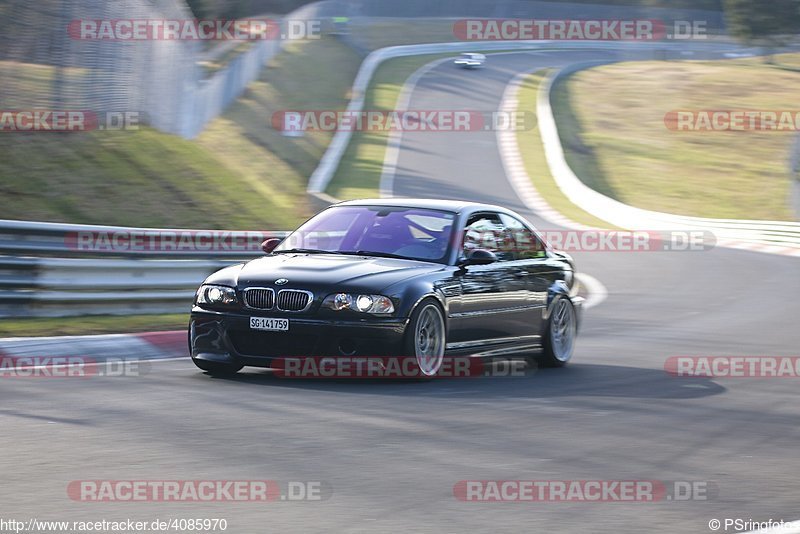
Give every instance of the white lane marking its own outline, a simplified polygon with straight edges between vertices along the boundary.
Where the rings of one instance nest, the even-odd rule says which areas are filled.
[[[559,224],[574,228],[589,228],[573,222],[551,208],[537,193],[522,164],[515,132],[511,138],[507,136],[501,137],[501,132],[498,132],[498,142],[507,178],[523,202],[540,215],[546,214]],[[384,198],[393,196],[394,178],[402,140],[402,131],[396,131],[391,133],[388,141],[380,183],[380,196]],[[410,104],[411,96],[420,79],[432,69],[452,59],[444,58],[427,64],[415,71],[405,84],[398,99],[398,110],[406,110]],[[597,279],[581,272],[577,277],[589,294],[584,306],[585,310],[597,306],[607,298],[608,292],[604,285]],[[518,74],[507,86],[501,101],[500,111],[511,109],[516,110],[518,105],[516,95],[523,80],[538,68],[530,72]],[[516,172],[508,172],[513,168]],[[510,54],[515,52],[505,52]]]
[[[516,131],[509,131],[497,130],[497,142],[506,177],[522,202],[532,211],[547,221],[567,228],[586,230],[590,227],[572,221],[551,207],[538,192],[525,168],[519,146]],[[587,299],[584,303],[584,309],[590,309],[602,303],[608,297],[608,292],[605,286],[596,278],[584,273],[578,273],[576,276],[588,293]],[[519,104],[517,98],[518,92],[525,79],[539,68],[521,73],[515,76],[507,86],[502,97],[499,112],[516,113]]]
[[[379,187],[379,196],[384,199],[393,197],[394,180],[396,172],[403,135],[402,129],[391,131],[387,140],[384,160]],[[447,57],[427,63],[415,71],[406,81],[397,100],[396,111],[407,111],[410,105],[412,93],[423,76],[428,72],[443,63],[451,61],[453,57]]]
[[[397,169],[397,162],[399,157],[403,134],[403,130],[391,131],[387,141],[384,160],[379,187],[379,197],[384,198],[394,198],[394,180]],[[432,61],[417,69],[406,81],[397,100],[396,111],[408,110],[411,102],[411,96],[422,77],[435,68],[442,64],[453,60],[453,56]],[[500,52],[486,55],[491,56],[511,54],[546,55],[537,51],[532,52]]]
[[[549,206],[536,189],[524,165],[515,130],[497,130],[497,142],[507,179],[523,203],[540,217],[547,221],[567,228],[587,230],[592,228],[572,221]],[[800,248],[797,243],[787,244],[785,239],[781,244],[773,244],[764,242],[754,243],[741,239],[717,238],[717,246],[735,249],[792,257],[800,257]],[[545,67],[539,67],[519,74],[508,83],[501,99],[500,111],[511,115],[517,112],[519,104],[517,97],[521,85],[529,75]],[[695,225],[709,221],[710,219],[690,218],[696,220]],[[711,232],[720,233],[716,228],[710,228]],[[609,220],[608,217],[599,217],[604,220]],[[537,113],[540,117],[541,113],[537,107]],[[540,96],[536,98],[539,106]],[[548,166],[552,168],[549,157]],[[543,141],[547,137],[542,133]],[[554,177],[556,173],[550,170]]]
[[[516,129],[498,129],[496,133],[496,141],[507,180],[511,185],[518,197],[526,207],[548,222],[571,229],[586,230],[590,227],[574,222],[551,207],[539,193],[526,169],[518,141]],[[518,94],[522,84],[530,75],[545,67],[538,68],[517,74],[507,85],[501,98],[499,112],[511,116],[517,112],[519,107]]]
[[[387,143],[379,187],[379,197],[384,198],[394,198],[394,183],[403,135],[403,130],[391,131]],[[417,69],[406,81],[397,100],[396,112],[408,110],[411,102],[411,97],[417,85],[424,75],[440,65],[453,60],[453,56],[432,61]],[[510,51],[487,54],[487,57],[511,54],[538,55],[547,55],[539,51],[521,52]]]
[[[586,290],[588,294],[584,306],[585,309],[589,309],[599,305],[608,297],[608,292],[605,286],[597,279],[592,276],[585,273],[577,273],[576,277]]]

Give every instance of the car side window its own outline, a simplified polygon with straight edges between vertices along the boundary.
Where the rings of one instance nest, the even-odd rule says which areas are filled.
[[[471,216],[464,230],[463,251],[465,258],[472,250],[481,249],[491,251],[497,256],[499,261],[510,261],[514,259],[514,249],[515,245],[513,237],[500,218],[498,214],[492,213],[482,213]]]
[[[500,218],[509,231],[514,241],[515,259],[533,259],[546,257],[546,246],[533,231],[532,231],[521,221],[514,217],[504,214],[500,214]]]

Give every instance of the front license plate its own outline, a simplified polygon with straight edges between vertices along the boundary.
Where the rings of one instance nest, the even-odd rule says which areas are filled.
[[[250,328],[252,329],[268,331],[289,331],[289,320],[287,319],[257,317],[250,317]]]

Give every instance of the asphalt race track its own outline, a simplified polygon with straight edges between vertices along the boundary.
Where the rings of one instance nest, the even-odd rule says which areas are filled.
[[[528,376],[437,380],[427,383],[291,380],[272,377],[268,371],[246,370],[233,379],[210,378],[187,361],[152,362],[142,377],[4,380],[0,387],[2,429],[13,445],[0,459],[1,501],[19,519],[88,520],[226,518],[229,532],[522,532],[709,532],[709,519],[798,520],[800,416],[798,379],[693,379],[672,377],[663,370],[669,356],[795,356],[800,354],[800,275],[800,260],[720,248],[701,252],[575,253],[579,268],[607,286],[609,298],[587,312],[574,360],[566,369],[531,371]],[[405,133],[393,189],[397,195],[476,200],[501,204],[520,211],[542,228],[554,228],[523,207],[504,177],[494,132],[438,133]],[[66,493],[70,481],[87,480],[232,480],[321,481],[331,491],[322,502],[163,503],[75,502]],[[639,480],[708,482],[714,490],[709,500],[645,502],[462,502],[454,497],[454,485],[463,480],[522,480]],[[586,59],[607,58],[609,54],[555,51],[491,56],[483,71],[463,71],[446,62],[426,72],[412,93],[412,109],[497,110],[505,85],[519,72]]]

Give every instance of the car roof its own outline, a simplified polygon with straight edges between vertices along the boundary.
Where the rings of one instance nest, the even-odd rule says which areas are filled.
[[[364,199],[345,201],[334,205],[339,206],[379,206],[421,208],[433,209],[457,213],[467,210],[471,211],[480,210],[496,211],[506,213],[510,212],[507,209],[499,206],[488,204],[456,200],[423,199],[411,198],[386,198],[384,199]]]

